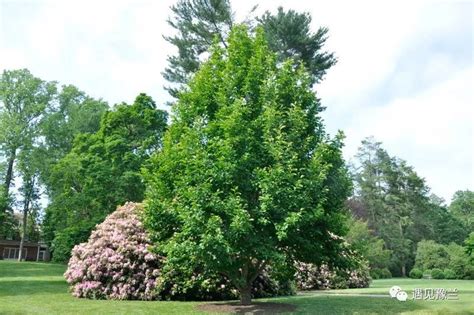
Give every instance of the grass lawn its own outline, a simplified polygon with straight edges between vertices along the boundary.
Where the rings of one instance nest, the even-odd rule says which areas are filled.
[[[370,288],[364,289],[336,290],[327,291],[305,292],[297,296],[258,300],[295,304],[298,308],[294,314],[396,314],[400,313],[409,314],[474,314],[474,281],[446,280],[416,280],[395,278],[386,280],[377,280],[373,282]],[[78,299],[71,296],[68,292],[67,284],[62,276],[66,266],[53,264],[4,261],[0,261],[0,314],[132,314],[205,314],[194,309],[202,302],[170,302],[156,301],[152,302],[136,301],[103,301]],[[459,300],[439,301],[414,301],[400,302],[388,297],[388,289],[394,285],[398,285],[407,292],[411,300],[413,288],[457,288],[459,292]]]

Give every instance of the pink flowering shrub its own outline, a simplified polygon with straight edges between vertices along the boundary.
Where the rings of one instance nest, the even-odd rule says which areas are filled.
[[[150,241],[139,218],[139,214],[142,209],[141,204],[127,203],[111,214],[92,232],[88,242],[77,245],[72,249],[72,256],[68,264],[68,268],[65,274],[65,278],[70,285],[72,294],[77,297],[99,299],[140,300],[151,300],[159,298],[156,288],[163,259],[148,251]]]

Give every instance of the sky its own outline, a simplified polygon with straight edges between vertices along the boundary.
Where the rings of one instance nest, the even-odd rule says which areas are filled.
[[[341,129],[346,135],[344,154],[347,161],[351,161],[363,139],[370,136],[381,142],[390,155],[405,159],[426,182],[433,192],[449,202],[455,190],[474,189],[474,143],[473,139],[474,105],[473,19],[474,1],[300,1],[262,0],[258,2],[257,16],[267,10],[274,12],[279,7],[309,12],[313,18],[312,27],[314,31],[323,26],[330,28],[325,50],[334,52],[338,60],[315,90],[326,110],[323,115],[329,134],[334,134]],[[165,104],[171,100],[163,87],[166,83],[161,74],[167,64],[167,56],[175,53],[175,48],[162,38],[174,33],[165,21],[171,16],[170,6],[176,1],[131,0],[125,1],[97,1],[0,0],[0,71],[7,69],[28,68],[35,76],[65,84],[73,84],[95,98],[102,98],[112,104],[123,102],[131,103],[141,91],[152,96],[160,108],[169,109]],[[256,2],[247,0],[231,1],[236,19],[242,21]]]

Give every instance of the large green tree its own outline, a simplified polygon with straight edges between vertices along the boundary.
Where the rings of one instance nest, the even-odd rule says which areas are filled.
[[[111,111],[106,112],[100,121],[100,129],[95,133],[85,133],[76,137],[71,151],[53,167],[50,178],[50,194],[51,202],[47,209],[44,227],[46,239],[53,243],[53,258],[58,261],[64,261],[68,259],[73,246],[87,239],[93,227],[119,206],[127,201],[143,201],[145,187],[141,177],[141,169],[150,155],[161,147],[161,137],[166,127],[167,113],[157,109],[153,100],[145,94],[140,94],[132,105],[120,104]]]
[[[231,28],[236,23],[234,14],[229,0],[181,0],[170,8],[175,15],[167,22],[177,31],[176,35],[164,37],[177,48],[177,54],[168,57],[169,64],[163,73],[165,79],[173,84],[167,88],[175,98],[181,86],[189,81],[192,76],[199,68],[203,60],[208,53],[214,38],[217,38],[219,45],[225,49],[228,45],[228,36]],[[273,14],[267,11],[263,16],[255,18],[248,17],[244,22],[249,25],[262,25],[270,50],[276,53],[278,62],[282,62],[288,58],[296,60],[293,66],[297,67],[303,64],[309,72],[310,85],[320,81],[330,67],[336,63],[336,59],[333,54],[323,51],[323,47],[327,38],[328,28],[320,27],[315,33],[311,31],[311,17],[309,13],[299,13],[293,10],[286,11],[280,7],[277,13]]]
[[[156,250],[167,257],[165,269],[173,269],[177,272],[192,272],[197,264],[212,273],[217,272],[229,278],[240,293],[241,303],[248,304],[251,300],[251,283],[266,266],[289,271],[295,260],[314,263],[341,263],[340,249],[343,241],[339,236],[345,233],[344,220],[344,202],[350,190],[350,183],[341,154],[341,135],[331,140],[326,133],[320,117],[322,108],[311,88],[311,78],[303,68],[294,67],[294,61],[288,60],[278,65],[276,56],[267,46],[263,30],[259,29],[255,37],[250,36],[246,27],[238,26],[231,31],[227,49],[222,49],[215,41],[209,60],[203,64],[189,84],[189,90],[182,93],[173,108],[172,124],[165,137],[163,150],[152,158],[152,168],[147,172],[148,186],[146,222],[156,244]]]
[[[56,92],[56,84],[53,82],[47,82],[35,77],[26,69],[18,70],[6,70],[1,74],[0,81],[0,160],[4,161],[3,181],[2,185],[0,201],[0,237],[4,236],[10,232],[3,230],[10,225],[6,224],[13,212],[12,206],[13,202],[10,190],[14,181],[15,175],[15,167],[18,162],[20,157],[29,157],[30,155],[24,152],[28,146],[28,151],[31,151],[34,144],[39,136],[39,124],[44,114],[45,110],[53,99]],[[28,178],[23,178],[23,180],[28,180]]]

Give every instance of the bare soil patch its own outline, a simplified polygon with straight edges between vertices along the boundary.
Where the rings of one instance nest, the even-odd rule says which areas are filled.
[[[242,305],[238,302],[230,302],[226,303],[209,303],[199,304],[196,308],[201,311],[220,313],[248,314],[279,314],[289,312],[293,312],[297,309],[295,305],[281,303],[265,302],[255,302],[250,305]]]

